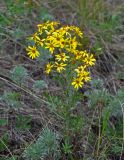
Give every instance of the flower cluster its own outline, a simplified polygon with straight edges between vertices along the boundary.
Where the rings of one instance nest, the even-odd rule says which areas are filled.
[[[44,47],[46,49],[50,51],[48,52],[52,55],[52,59],[46,64],[46,68],[45,71],[48,75],[52,70],[56,70],[59,74],[63,71],[68,67],[72,66],[73,75],[72,84],[76,90],[77,89],[83,86],[83,84],[91,79],[89,69],[89,67],[94,65],[96,60],[95,59],[93,55],[94,54],[90,54],[85,50],[80,50],[81,46],[81,43],[79,43],[79,39],[83,38],[83,34],[79,28],[75,26],[63,26],[58,22],[51,22],[47,21],[47,22],[40,24],[37,25],[38,28],[37,31],[28,39],[34,42],[34,46],[28,46],[26,50],[29,57],[33,59],[37,58],[40,54],[39,49],[40,47]]]

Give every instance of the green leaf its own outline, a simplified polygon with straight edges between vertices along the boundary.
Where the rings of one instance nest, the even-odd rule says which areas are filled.
[[[16,119],[16,129],[19,130],[27,130],[31,128],[30,123],[32,119],[31,116],[28,116],[18,115]]]
[[[0,126],[3,126],[7,125],[8,122],[7,119],[0,118]]]
[[[15,66],[17,67],[13,68],[14,69],[10,71],[10,76],[12,80],[20,84],[24,83],[28,75],[27,70],[22,66]]]
[[[24,154],[23,154],[26,159],[31,160],[41,160],[43,157],[43,159],[48,156],[50,157],[50,156],[54,155],[54,159],[56,160],[60,159],[58,158],[59,154],[58,147],[58,143],[57,138],[58,138],[57,134],[56,134],[52,131],[50,129],[46,128],[46,130],[45,128],[39,137],[36,142],[29,146],[24,152]]]
[[[39,80],[35,81],[35,82],[33,86],[34,89],[36,90],[40,90],[46,88],[47,86],[46,82],[43,80]]]
[[[21,96],[20,93],[16,92],[5,92],[2,97],[1,100],[2,98],[2,102],[3,101],[10,107],[20,107],[21,106],[20,97]]]
[[[64,144],[62,144],[63,149],[65,154],[72,154],[72,144],[71,146],[67,140],[66,140]]]

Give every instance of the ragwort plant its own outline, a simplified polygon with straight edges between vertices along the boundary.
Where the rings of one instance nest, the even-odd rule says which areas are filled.
[[[55,96],[49,94],[49,92],[45,95],[48,100],[52,104],[53,108],[52,110],[56,111],[63,119],[64,123],[63,132],[62,149],[62,155],[64,151],[64,153],[69,159],[73,159],[74,155],[72,154],[75,152],[72,144],[72,140],[75,136],[75,134],[81,135],[83,124],[83,118],[81,114],[76,114],[74,113],[78,104],[81,99],[78,89],[82,88],[85,84],[91,80],[90,72],[90,68],[94,65],[96,60],[93,54],[91,54],[85,50],[82,50],[82,44],[80,43],[83,37],[83,33],[78,27],[74,26],[68,26],[70,25],[63,26],[60,22],[48,21],[37,25],[37,31],[33,35],[28,38],[29,42],[29,46],[26,48],[27,54],[31,59],[42,58],[42,53],[39,51],[46,50],[46,54],[50,54],[48,61],[45,65],[45,69],[44,71],[46,75],[53,74],[53,78],[57,81],[55,82],[60,85],[63,90],[60,99],[61,99],[61,105],[58,104],[59,100],[55,100],[59,98],[59,96],[55,98]]]

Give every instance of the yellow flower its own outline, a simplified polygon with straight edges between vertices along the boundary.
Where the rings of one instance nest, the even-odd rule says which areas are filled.
[[[69,26],[64,26],[66,27],[62,27],[60,28],[58,33],[62,34],[60,35],[65,35],[71,37],[71,34],[67,31],[69,30]]]
[[[56,70],[60,73],[63,69],[64,70],[66,69],[64,68],[67,64],[55,62],[55,67],[58,69]]]
[[[54,65],[53,65],[50,63],[49,62],[46,66],[46,68],[45,73],[49,74],[51,71]]]
[[[55,22],[51,21],[53,22],[46,21],[48,22],[44,23],[43,29],[48,30],[50,30],[50,32],[53,32],[56,26],[57,27],[59,24],[59,22]]]
[[[39,24],[37,25],[38,29],[38,31],[41,35],[43,32],[43,24]]]
[[[78,77],[79,75],[82,79],[83,80],[86,82],[90,81],[91,79],[90,74],[91,73],[87,71],[83,71],[83,72],[78,74]]]
[[[48,35],[46,39],[46,41],[55,41],[55,39],[52,35]]]
[[[34,40],[36,42],[40,40],[40,37],[39,37],[37,32],[35,33],[30,37],[29,36],[29,40]]]
[[[41,39],[37,41],[37,45],[41,45],[39,46],[43,47],[45,39]]]
[[[67,39],[64,39],[62,38],[59,43],[59,47],[62,49],[66,47],[66,45]]]
[[[91,80],[91,77],[88,75],[91,73],[85,70],[86,68],[86,66],[80,66],[76,69],[74,70],[77,72],[77,76],[82,78],[82,80],[84,80],[86,82]]]
[[[75,89],[81,88],[83,86],[84,82],[83,82],[81,77],[76,77],[78,78],[74,78],[71,84],[73,85]]]
[[[53,36],[57,43],[59,43],[63,38],[63,34],[58,32],[53,32],[52,36]]]
[[[32,46],[28,46],[26,49],[26,50],[28,53],[26,54],[28,54],[30,58],[34,59],[40,55],[40,54],[36,47],[34,46],[30,47]]]
[[[54,27],[53,29],[47,30],[45,30],[45,34],[46,33],[48,37],[51,36],[54,31]]]
[[[82,38],[83,36],[83,34],[79,28],[75,26],[72,26],[71,29],[75,31],[76,34]]]
[[[68,42],[70,46],[70,48],[76,49],[76,48],[78,44],[77,39],[76,41],[76,37],[72,38],[70,38],[69,42]]]
[[[53,21],[51,23],[50,21],[50,26],[57,26],[61,23],[59,22],[57,22]]]
[[[83,59],[88,56],[89,53],[85,50],[84,51],[80,51],[82,55],[82,59]]]
[[[84,61],[87,66],[91,66],[95,64],[96,61],[94,57],[93,58],[93,54],[89,55],[88,55],[84,58],[83,63]]]
[[[87,66],[80,66],[76,69],[75,70],[78,74],[78,76],[81,75],[84,71],[86,67]]]
[[[84,76],[83,78],[85,82],[91,81],[91,77],[89,76]]]
[[[52,40],[44,44],[47,46],[44,48],[48,48],[52,55],[55,49],[55,45]]]
[[[83,58],[84,56],[84,52],[83,51],[75,50],[74,51],[75,59],[78,60]]]
[[[56,60],[65,62],[66,61],[67,61],[69,57],[68,55],[67,57],[65,53],[61,53],[61,54],[54,55],[56,56]]]

